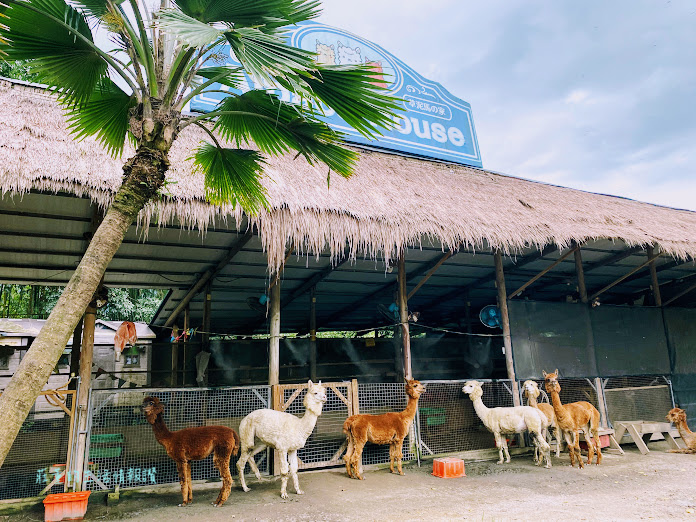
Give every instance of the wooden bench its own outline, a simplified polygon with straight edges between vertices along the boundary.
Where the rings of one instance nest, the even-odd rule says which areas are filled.
[[[616,422],[616,439],[620,442],[624,434],[628,434],[643,455],[649,454],[649,450],[647,444],[655,434],[661,434],[668,443],[672,449],[680,449],[671,432],[671,424],[666,422],[658,422],[637,420],[635,421],[624,421]]]

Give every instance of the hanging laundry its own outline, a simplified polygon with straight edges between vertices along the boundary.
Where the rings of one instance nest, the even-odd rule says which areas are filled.
[[[124,321],[119,327],[116,332],[114,340],[115,361],[120,361],[121,354],[127,344],[134,346],[137,342],[136,325],[132,322],[128,321]]]

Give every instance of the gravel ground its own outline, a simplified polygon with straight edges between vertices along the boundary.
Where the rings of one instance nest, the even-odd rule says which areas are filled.
[[[530,455],[514,456],[510,465],[497,465],[491,461],[466,463],[466,478],[440,479],[431,475],[432,463],[426,460],[420,469],[414,464],[405,467],[406,476],[393,475],[386,469],[365,472],[365,481],[349,480],[342,469],[300,474],[300,483],[306,494],[297,496],[289,483],[290,499],[282,500],[279,495],[280,481],[273,478],[261,483],[248,475],[249,493],[243,493],[236,482],[228,501],[222,508],[214,508],[211,503],[216,497],[220,483],[194,484],[194,503],[182,509],[176,506],[181,499],[178,487],[159,488],[153,491],[125,492],[116,506],[106,506],[98,494],[91,498],[86,520],[106,520],[123,519],[149,521],[192,519],[211,521],[234,520],[442,520],[461,519],[494,520],[571,519],[594,520],[679,519],[696,521],[696,455],[669,454],[665,443],[651,443],[651,453],[643,457],[633,445],[623,446],[627,453],[623,456],[605,453],[602,466],[588,466],[583,470],[570,468],[567,453],[559,459],[553,458],[553,467],[549,470],[534,466]],[[4,518],[17,521],[43,520],[43,511],[40,504]]]

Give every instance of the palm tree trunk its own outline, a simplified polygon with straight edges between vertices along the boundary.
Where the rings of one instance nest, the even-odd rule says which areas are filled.
[[[82,259],[41,331],[26,354],[0,399],[0,465],[1,467],[28,413],[56,365],[74,329],[90,302],[109,264],[122,242],[126,232],[135,219],[138,213],[155,194],[162,184],[169,165],[166,153],[140,146],[135,156],[124,165],[124,181],[117,193],[112,204],[89,245]]]

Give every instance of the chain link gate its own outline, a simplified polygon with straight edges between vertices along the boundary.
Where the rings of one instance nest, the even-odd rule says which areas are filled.
[[[145,396],[155,396],[164,403],[164,421],[170,431],[191,427],[211,425],[224,425],[238,430],[240,421],[253,410],[270,407],[270,386],[252,386],[221,388],[141,389],[91,390],[87,453],[85,464],[83,487],[90,490],[134,487],[160,484],[177,483],[179,479],[176,464],[157,441],[151,427],[140,408]],[[192,480],[202,480],[220,476],[213,464],[212,455],[201,461],[192,461],[191,466]],[[256,458],[260,470],[264,475],[269,473],[268,452],[261,452]],[[236,456],[232,456],[230,467],[232,474],[236,474]]]
[[[76,394],[74,390],[57,389],[44,391],[39,395],[22,426],[0,470],[0,500],[18,499],[41,496],[47,493],[67,492],[73,476],[74,454]]]
[[[426,391],[419,400],[418,417],[418,428],[420,449],[423,454],[435,455],[492,448],[496,447],[494,437],[487,429],[474,410],[472,400],[461,390],[466,380],[437,380],[423,382],[426,386]],[[478,379],[482,384],[483,392],[482,400],[487,407],[510,407],[514,405],[511,380],[499,380],[495,381]]]
[[[322,414],[318,417],[316,426],[302,449],[298,450],[299,469],[313,469],[339,465],[343,464],[342,456],[346,448],[345,444],[346,438],[342,430],[345,419],[356,412],[357,381],[350,382],[322,383],[327,395],[327,402],[323,405]],[[303,403],[307,388],[307,383],[277,385],[273,386],[273,409],[283,411],[301,417],[305,411]],[[275,471],[280,471],[279,462],[275,451],[274,454]]]

